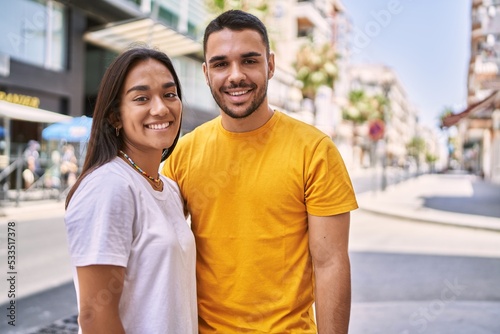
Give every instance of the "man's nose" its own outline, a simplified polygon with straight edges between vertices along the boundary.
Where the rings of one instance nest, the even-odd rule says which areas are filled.
[[[242,81],[246,78],[246,76],[243,70],[240,65],[241,64],[233,64],[230,68],[229,81],[231,82],[238,83]]]

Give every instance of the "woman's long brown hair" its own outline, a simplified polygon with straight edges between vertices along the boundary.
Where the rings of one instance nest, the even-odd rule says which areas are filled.
[[[135,63],[149,59],[154,59],[164,64],[171,73],[177,88],[177,95],[182,102],[181,86],[176,72],[170,59],[165,53],[146,47],[140,47],[127,50],[121,54],[110,64],[103,77],[100,86],[93,114],[92,126],[85,159],[81,174],[70,190],[66,199],[65,208],[67,208],[72,197],[84,178],[97,168],[107,163],[117,156],[118,152],[123,146],[123,136],[117,136],[113,124],[111,124],[110,117],[112,113],[116,113],[114,116],[119,119],[119,114],[120,94],[123,84],[130,69]],[[163,162],[172,152],[180,135],[180,126],[179,131],[171,147],[163,149],[162,160]]]

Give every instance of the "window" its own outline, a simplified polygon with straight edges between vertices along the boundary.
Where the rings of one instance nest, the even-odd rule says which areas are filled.
[[[13,59],[53,70],[60,71],[66,69],[67,25],[65,7],[61,4],[51,0],[0,0],[0,8],[10,8],[0,12],[0,30],[2,33],[0,36],[0,52],[8,54]]]
[[[188,106],[208,112],[218,112],[216,106],[211,94],[210,90],[207,85],[203,74],[201,62],[187,57],[177,57],[172,59],[174,66],[178,73],[181,84],[183,96],[183,102]]]

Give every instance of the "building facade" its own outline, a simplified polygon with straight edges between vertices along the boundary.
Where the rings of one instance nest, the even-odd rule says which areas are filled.
[[[218,114],[204,79],[201,67],[201,45],[200,30],[205,22],[206,16],[202,0],[182,1],[181,7],[175,1],[83,0],[60,1],[44,0],[20,0],[13,2],[1,0],[7,10],[0,12],[0,25],[5,33],[0,38],[0,97],[10,98],[10,102],[19,103],[19,97],[14,101],[13,96],[20,96],[25,101],[38,101],[30,106],[45,111],[72,116],[91,115],[101,77],[112,59],[132,43],[141,42],[161,49],[171,56],[179,73],[185,94],[185,116],[183,125],[185,132]],[[29,140],[41,141],[41,131],[47,124],[42,121],[33,122],[29,119],[19,119],[15,117],[2,117],[10,126],[11,151],[15,154],[17,146],[22,146]]]
[[[378,148],[378,152],[373,152],[373,144],[370,138],[368,122],[357,126],[356,131],[346,131],[341,134],[354,143],[354,152],[353,164],[355,168],[361,166],[366,167],[375,163],[382,156],[388,166],[405,166],[408,162],[408,154],[407,145],[418,134],[418,111],[410,102],[405,91],[404,87],[393,70],[384,65],[364,64],[350,65],[348,72],[350,86],[349,91],[362,91],[368,96],[380,96],[385,98],[388,102],[381,118],[384,122],[384,136],[381,144]]]
[[[471,27],[470,58],[468,76],[468,86],[467,109],[443,118],[442,127],[447,128],[456,126],[457,131],[452,159],[456,159],[460,169],[464,169],[481,176],[496,183],[500,183],[500,42],[500,0],[473,0],[471,6]]]
[[[184,133],[217,116],[219,112],[202,73],[202,36],[205,26],[215,14],[209,11],[205,0],[43,0],[0,0],[6,10],[0,12],[0,25],[4,32],[0,38],[0,101],[14,108],[24,104],[32,108],[26,117],[20,112],[4,113],[0,104],[0,116],[9,139],[7,144],[0,144],[0,167],[13,161],[30,140],[39,141],[48,160],[50,151],[62,143],[47,143],[42,140],[42,130],[50,123],[66,117],[91,116],[102,76],[109,64],[117,54],[134,44],[141,43],[161,49],[171,57],[178,72],[184,93],[184,112],[182,129]],[[266,3],[268,8],[264,21],[268,27],[273,50],[276,55],[277,70],[269,85],[269,102],[277,108],[297,118],[317,126],[333,137],[341,116],[340,110],[335,101],[334,87],[321,87],[315,102],[304,101],[294,68],[294,61],[301,45],[309,41],[319,44],[328,43],[342,53],[345,38],[342,20],[344,10],[340,0],[274,0]],[[312,114],[307,102],[315,103],[316,115]]]

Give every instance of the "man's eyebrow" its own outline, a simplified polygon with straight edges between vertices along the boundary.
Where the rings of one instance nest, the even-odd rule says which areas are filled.
[[[262,54],[258,52],[252,51],[247,53],[242,54],[243,59],[244,58],[253,57],[258,57],[262,56]]]
[[[214,56],[209,59],[208,63],[212,63],[226,59],[227,57],[223,55],[219,55],[221,56]]]
[[[150,86],[146,85],[136,85],[138,86],[134,86],[127,90],[125,94],[127,94],[133,91],[146,91],[150,89]],[[162,88],[165,89],[175,86],[176,86],[175,82],[167,82],[162,85]]]
[[[249,52],[241,54],[241,58],[260,57],[262,56],[262,54],[258,52],[252,51],[250,52]],[[219,56],[214,56],[209,59],[208,63],[213,63],[219,61],[224,60],[228,57],[227,56],[221,55]]]

